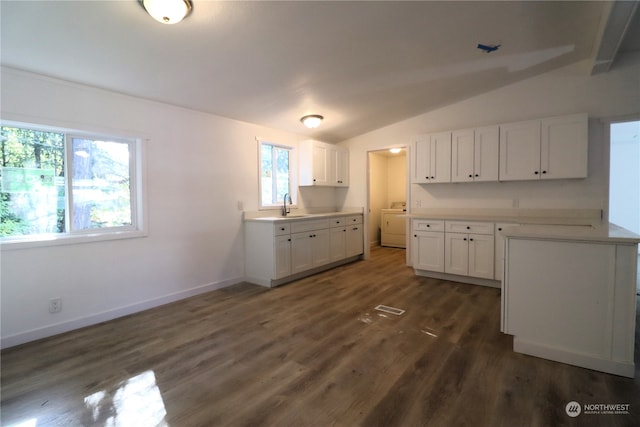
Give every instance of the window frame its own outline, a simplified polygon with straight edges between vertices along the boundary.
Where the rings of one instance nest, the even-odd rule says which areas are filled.
[[[295,147],[282,144],[275,143],[264,139],[256,138],[257,142],[258,164],[258,202],[260,210],[270,210],[282,207],[284,203],[280,202],[269,204],[263,204],[262,167],[262,149],[263,145],[268,145],[289,151],[289,195],[291,198],[292,203],[286,205],[297,209],[297,171],[296,167],[297,163],[296,152]]]
[[[65,228],[65,232],[10,236],[0,238],[0,251],[51,246],[143,237],[147,237],[145,209],[144,211],[145,194],[144,163],[144,141],[141,137],[118,135],[108,132],[91,132],[66,128],[14,121],[1,120],[0,126],[11,127],[40,131],[62,133],[64,137]],[[79,139],[125,143],[129,145],[129,164],[131,225],[73,230],[73,193],[72,189],[73,165],[72,161],[73,157],[72,147],[73,139]]]

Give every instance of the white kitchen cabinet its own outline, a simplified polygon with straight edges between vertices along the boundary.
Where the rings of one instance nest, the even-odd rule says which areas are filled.
[[[363,226],[361,222],[360,223],[347,225],[346,230],[346,256],[350,257],[359,255],[363,253],[363,242],[364,244]]]
[[[445,221],[445,273],[489,279],[494,279],[494,223],[458,221]]]
[[[494,239],[493,235],[470,234],[454,233],[445,233],[445,272],[451,274],[492,279],[494,278]]]
[[[348,186],[349,168],[349,163],[348,150],[334,145],[312,140],[309,140],[299,143],[299,186],[321,186],[344,187]]]
[[[291,270],[293,274],[302,272],[326,264],[330,263],[330,234],[328,229],[323,229],[319,230],[314,230],[291,234]]]
[[[268,222],[245,222],[245,257],[247,261],[245,265],[246,276],[248,280],[264,285],[269,286],[272,280],[276,280],[291,275],[291,248],[290,223],[280,223],[276,224]]]
[[[288,276],[292,274],[291,263],[291,235],[284,235],[280,236],[275,236],[275,279],[279,279]]]
[[[438,220],[414,220],[412,224],[413,237],[412,254],[413,267],[417,270],[424,270],[438,272],[444,272],[445,268],[444,261],[445,242],[444,227],[444,221]]]
[[[576,115],[550,118],[541,120],[541,156],[540,175],[541,179],[583,178],[587,177],[588,159],[588,118],[586,114],[578,114]]]
[[[244,219],[245,258],[245,279],[249,282],[269,287],[275,286],[356,260],[364,252],[363,239],[363,214],[324,215],[320,214],[315,219],[313,215],[301,218],[283,218],[275,220],[267,218]]]
[[[451,175],[451,182],[469,182],[498,181],[499,137],[499,130],[498,126],[489,126],[480,128],[456,131],[452,132]]]
[[[572,115],[500,125],[500,167],[499,180],[504,181],[573,178],[583,178],[587,176],[588,126],[588,118],[586,114]]]
[[[343,223],[342,219],[336,221],[338,223],[334,225],[332,220],[332,226],[330,230],[330,257],[332,262],[341,260],[346,258],[347,230]]]
[[[412,153],[411,171],[412,183],[438,183],[451,182],[451,132],[445,132],[436,134],[426,135],[413,141],[412,146]]]

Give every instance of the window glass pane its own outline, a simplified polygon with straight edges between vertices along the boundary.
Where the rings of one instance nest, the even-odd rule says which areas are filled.
[[[272,158],[273,145],[265,144],[261,144],[261,192],[262,190],[261,199],[261,205],[269,205],[273,203],[273,189]]]
[[[282,204],[285,193],[291,194],[291,178],[290,159],[291,149],[284,147],[280,147],[266,143],[260,143],[260,168],[261,190],[261,206],[270,206]]]
[[[131,215],[130,162],[130,147],[128,143],[108,141],[101,141],[86,139],[72,138],[72,189],[73,211],[73,230],[82,230],[107,227],[127,226],[132,224]]]
[[[285,149],[277,148],[275,149],[276,165],[276,196],[272,203],[278,203],[283,201],[285,193],[290,193],[289,178],[289,150]]]
[[[0,225],[0,237],[48,233],[61,233],[65,231],[64,137],[61,133],[2,126],[0,130],[0,155],[1,159],[0,172],[1,176]]]

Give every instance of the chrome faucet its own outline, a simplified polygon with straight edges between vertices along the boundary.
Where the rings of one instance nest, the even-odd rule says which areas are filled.
[[[292,204],[292,200],[289,194],[290,193],[285,193],[283,199],[282,216],[285,216],[290,213],[290,207],[288,210],[286,206],[287,200],[288,199],[290,205]]]

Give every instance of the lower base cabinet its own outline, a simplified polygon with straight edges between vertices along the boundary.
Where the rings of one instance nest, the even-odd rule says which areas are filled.
[[[322,270],[356,260],[364,251],[363,240],[363,215],[349,215],[332,217],[319,220],[315,219],[266,221],[245,221],[245,279],[249,282],[271,287],[291,281]]]

